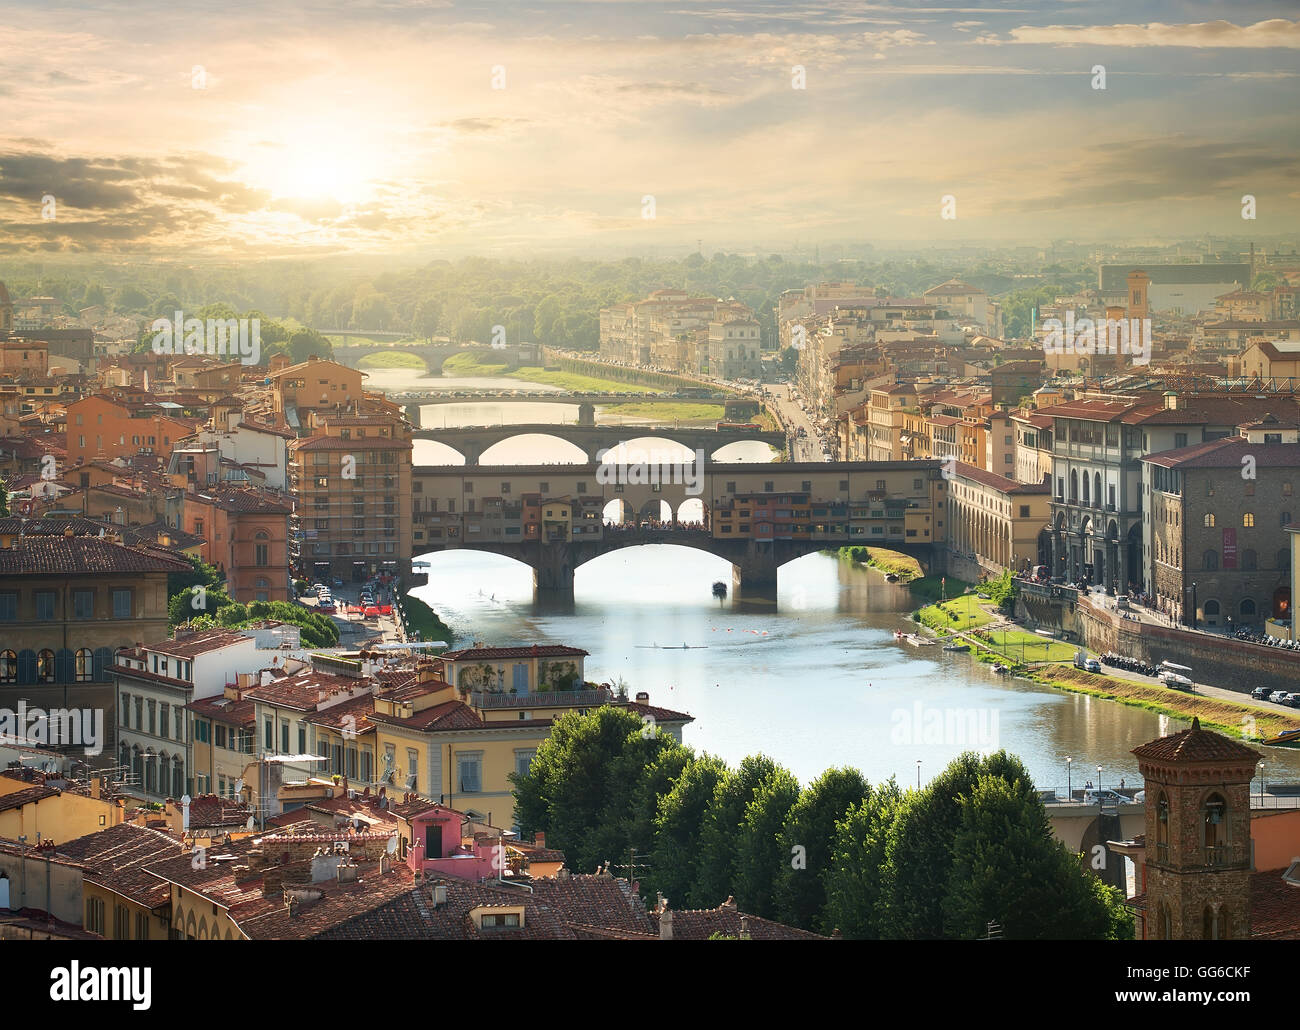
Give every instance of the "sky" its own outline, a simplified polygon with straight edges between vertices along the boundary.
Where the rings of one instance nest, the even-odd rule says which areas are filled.
[[[1217,235],[1276,237],[1300,230],[1300,4],[1187,0],[1027,0],[896,3],[687,0],[571,0],[553,3],[363,0],[345,3],[67,2],[0,3],[0,256],[157,255],[190,259],[358,254],[431,256],[771,249],[833,241],[1131,241]],[[1254,220],[1242,219],[1244,196],[1254,197]]]

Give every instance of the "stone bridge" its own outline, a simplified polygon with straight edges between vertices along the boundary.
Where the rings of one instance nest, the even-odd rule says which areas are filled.
[[[441,375],[443,361],[450,356],[464,352],[482,358],[495,353],[484,346],[441,343],[372,343],[335,343],[332,347],[332,360],[351,368],[358,368],[360,360],[367,356],[390,352],[413,355],[424,361],[430,375]],[[336,331],[321,331],[333,336],[344,335]],[[370,337],[381,335],[376,333],[355,334]]]
[[[738,442],[757,440],[782,451],[787,447],[784,433],[767,431],[730,432],[703,428],[676,428],[659,425],[588,426],[557,424],[512,424],[501,426],[417,430],[412,433],[413,439],[431,440],[452,448],[465,457],[466,465],[478,466],[483,453],[496,444],[522,435],[542,435],[559,439],[580,447],[592,463],[599,462],[601,450],[617,448],[620,443],[634,439],[650,437],[678,443],[692,452],[702,450],[707,461],[722,447]],[[654,460],[655,455],[648,455],[646,460]]]
[[[914,556],[928,571],[939,571],[945,559],[943,516],[945,494],[939,460],[902,462],[808,463],[705,463],[703,472],[691,482],[610,477],[608,465],[480,466],[421,466],[413,469],[415,556],[463,548],[508,556],[532,568],[538,598],[572,601],[575,569],[597,557],[627,547],[654,544],[684,545],[722,557],[733,565],[733,585],[745,595],[775,598],[778,570],[782,565],[813,552],[848,545],[877,545]],[[528,496],[539,498],[530,517],[523,510]]]

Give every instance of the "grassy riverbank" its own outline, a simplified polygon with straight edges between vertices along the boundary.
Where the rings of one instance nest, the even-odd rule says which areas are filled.
[[[711,426],[724,419],[725,411],[723,405],[681,403],[666,401],[662,403],[649,402],[601,405],[602,410],[619,416],[669,422],[694,423],[706,423]]]
[[[1248,704],[1184,693],[1161,686],[1090,673],[1068,666],[1039,668],[1026,676],[1033,681],[1064,690],[1110,700],[1190,721],[1194,717],[1199,718],[1203,727],[1218,730],[1233,736],[1259,740],[1300,725],[1300,719]]]
[[[922,624],[943,634],[980,628],[994,621],[994,616],[984,611],[981,605],[990,602],[981,602],[975,594],[966,594],[947,601],[921,608],[918,614],[918,619]]]
[[[455,635],[452,629],[439,618],[432,608],[418,598],[406,593],[402,598],[402,603],[406,616],[407,631],[413,638],[414,632],[419,632],[421,641],[446,641],[449,646],[455,643]]]
[[[839,548],[837,553],[840,557],[861,563],[887,574],[893,574],[908,580],[919,579],[924,576],[924,570],[917,560],[909,556],[889,549],[867,546],[854,545]]]
[[[357,363],[359,368],[409,368],[424,371],[426,367],[426,361],[414,354],[391,351],[384,351],[379,353],[364,356]]]
[[[568,372],[549,372],[538,366],[523,366],[510,371],[505,363],[496,364],[479,360],[469,353],[459,353],[446,358],[443,363],[443,374],[447,376],[476,377],[504,377],[541,385],[551,385],[570,391],[662,393],[662,389]]]

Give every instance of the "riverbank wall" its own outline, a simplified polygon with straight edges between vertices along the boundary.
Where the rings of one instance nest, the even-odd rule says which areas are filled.
[[[1154,665],[1166,659],[1193,669],[1191,677],[1194,681],[1247,694],[1256,687],[1267,686],[1273,689],[1300,690],[1300,652],[1272,648],[1217,635],[1147,624],[1124,619],[1080,596],[1075,603],[1072,620],[1084,646],[1096,652],[1112,651]]]

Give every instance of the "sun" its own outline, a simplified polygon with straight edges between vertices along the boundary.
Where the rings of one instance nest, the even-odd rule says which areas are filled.
[[[363,131],[352,132],[339,125],[319,126],[308,124],[283,128],[246,150],[244,162],[248,184],[267,191],[277,198],[307,201],[334,201],[344,204],[363,202],[373,196],[382,168],[378,155],[384,150]]]

